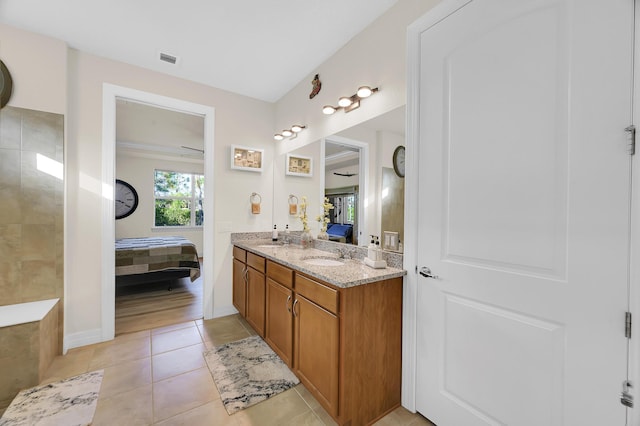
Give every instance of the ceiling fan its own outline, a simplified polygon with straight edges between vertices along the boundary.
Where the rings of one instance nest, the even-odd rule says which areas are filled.
[[[357,173],[345,173],[333,172],[334,175],[347,177],[351,177],[357,175]]]

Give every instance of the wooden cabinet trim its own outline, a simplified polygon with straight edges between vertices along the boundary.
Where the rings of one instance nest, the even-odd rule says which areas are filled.
[[[291,313],[291,308],[293,304],[293,291],[270,278],[266,279],[266,311],[265,340],[271,347],[289,367],[293,367],[293,317]]]
[[[272,279],[282,285],[290,289],[294,288],[293,287],[293,279],[294,271],[287,267],[279,264],[268,259],[266,268],[267,270],[267,277]]]
[[[243,263],[246,263],[246,256],[247,252],[243,249],[236,246],[234,246],[233,249],[233,258],[238,260]]]
[[[262,273],[265,273],[265,269],[266,259],[253,253],[249,252],[247,252],[247,257],[246,261],[247,265]]]
[[[338,314],[338,308],[339,292],[318,282],[301,275],[296,274],[295,285],[295,291],[315,303],[327,310],[335,314]]]

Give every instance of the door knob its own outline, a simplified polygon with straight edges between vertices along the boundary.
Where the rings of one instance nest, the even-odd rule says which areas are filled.
[[[420,270],[419,274],[427,278],[439,279],[438,278],[440,277],[436,275],[433,275],[431,270],[427,267],[422,267]]]

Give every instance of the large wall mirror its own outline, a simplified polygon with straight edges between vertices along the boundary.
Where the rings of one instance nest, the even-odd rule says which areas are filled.
[[[335,206],[330,215],[331,226],[328,231],[330,239],[347,244],[368,245],[371,235],[378,236],[383,246],[385,235],[393,235],[396,241],[390,248],[399,251],[399,243],[404,239],[404,179],[396,174],[393,167],[393,153],[397,147],[405,144],[405,107],[401,107],[387,113],[325,138],[276,156],[274,166],[274,222],[280,226],[288,223],[290,230],[302,230],[301,220],[296,215],[290,214],[288,200],[292,195],[302,201],[302,196],[306,196],[308,204],[307,212],[312,235],[317,236],[321,224],[315,220],[322,211],[322,202],[325,195]],[[286,174],[292,158],[312,158],[312,172],[308,175],[296,175]]]

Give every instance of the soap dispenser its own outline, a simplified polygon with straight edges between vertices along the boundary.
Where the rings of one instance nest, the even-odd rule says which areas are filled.
[[[278,240],[278,233],[276,225],[274,223],[272,234],[272,241],[275,242]]]
[[[288,224],[286,224],[285,229],[285,234],[283,243],[285,244],[285,245],[290,243],[290,233]]]
[[[376,256],[375,249],[376,248],[375,243],[374,235],[369,235],[371,236],[371,240],[369,246],[368,244],[368,249],[367,256],[370,260],[374,261],[376,260]]]

